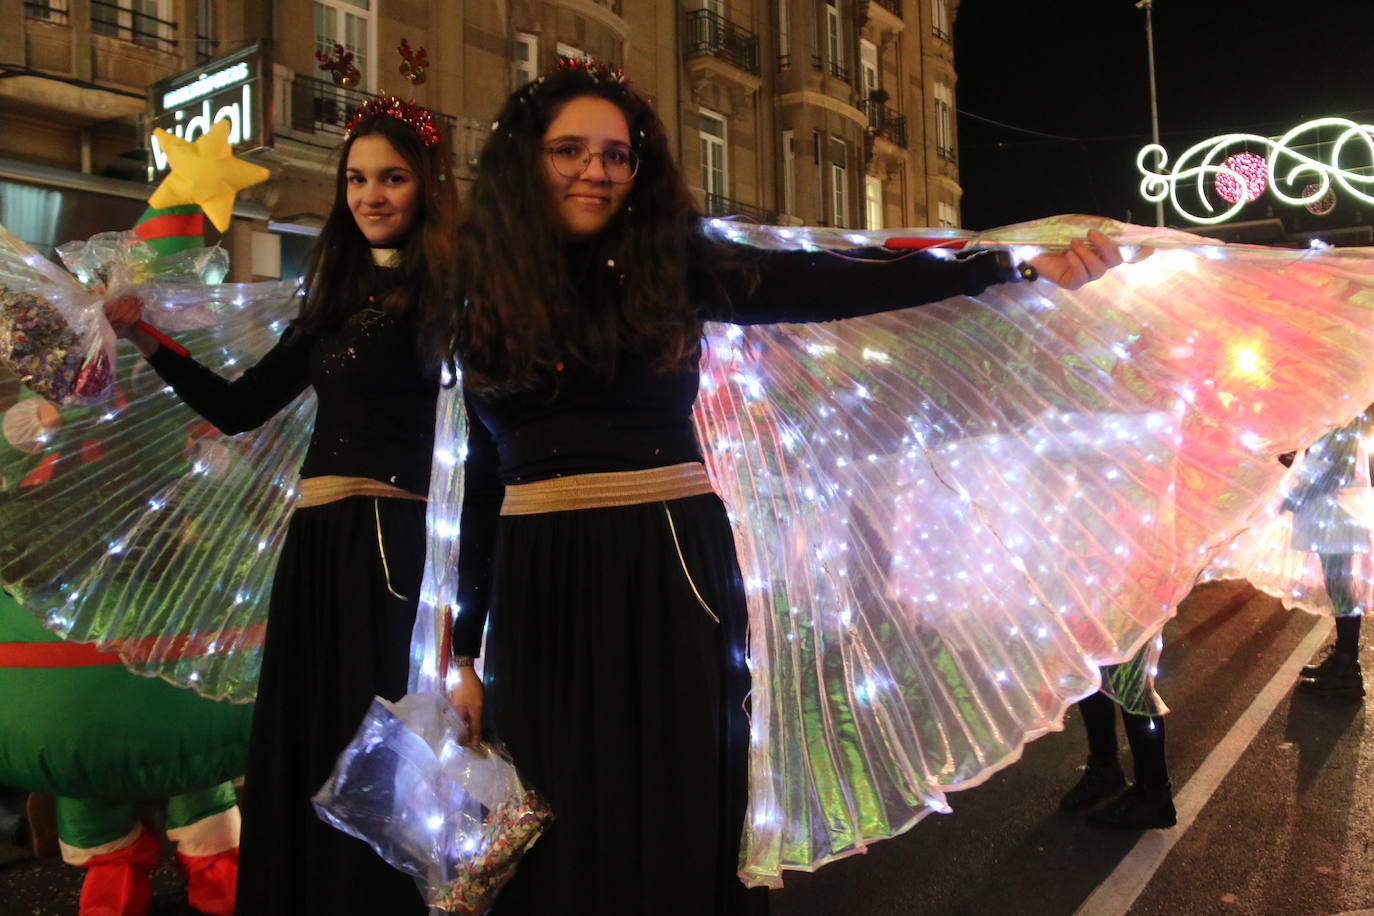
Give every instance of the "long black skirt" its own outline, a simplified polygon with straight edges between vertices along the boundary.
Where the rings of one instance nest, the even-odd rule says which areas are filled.
[[[353,497],[295,512],[287,534],[272,591],[263,664],[252,726],[245,781],[236,913],[246,916],[425,914],[426,908],[413,880],[385,863],[370,847],[320,821],[309,800],[331,774],[336,758],[353,736],[375,695],[398,700],[406,691],[410,639],[423,568],[426,505],[421,501]]]
[[[758,912],[767,905],[762,891],[747,892],[735,875],[747,795],[748,705],[749,675],[745,663],[747,620],[743,586],[727,516],[719,498],[712,494],[633,506],[501,518],[484,670],[486,725],[504,742],[527,780],[548,798],[556,818],[497,901],[496,914],[703,914]]]

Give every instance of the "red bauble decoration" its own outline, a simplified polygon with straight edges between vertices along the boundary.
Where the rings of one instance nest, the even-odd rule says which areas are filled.
[[[1320,197],[1306,204],[1306,209],[1315,215],[1322,216],[1329,214],[1335,209],[1337,199],[1333,189],[1328,187],[1327,192]],[[1306,197],[1316,193],[1317,185],[1309,184],[1303,190],[1303,196]]]
[[[1217,194],[1224,200],[1233,204],[1243,200],[1248,203],[1257,200],[1265,191],[1268,181],[1268,163],[1263,157],[1253,153],[1241,152],[1228,157],[1223,163],[1224,167],[1243,176],[1244,186],[1232,175],[1218,172],[1214,185]]]

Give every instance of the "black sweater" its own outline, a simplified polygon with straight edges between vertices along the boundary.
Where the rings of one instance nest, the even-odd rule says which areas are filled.
[[[458,614],[453,636],[454,654],[477,655],[488,609],[496,527],[505,486],[574,474],[637,470],[703,460],[691,420],[699,379],[698,370],[658,373],[644,358],[627,353],[610,379],[572,367],[561,374],[557,391],[545,388],[498,395],[464,392],[470,420],[460,535]],[[760,254],[758,284],[748,289],[743,280],[693,276],[688,288],[699,303],[701,319],[744,325],[835,320],[918,305],[960,295],[976,295],[992,284],[1015,278],[1004,263],[986,252],[961,260],[941,260],[921,253],[897,258],[881,252],[850,252],[881,259],[860,261],[823,252],[786,251]]]

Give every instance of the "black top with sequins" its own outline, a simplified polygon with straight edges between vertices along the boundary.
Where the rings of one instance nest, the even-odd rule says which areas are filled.
[[[699,379],[697,370],[659,373],[641,356],[625,354],[610,379],[572,366],[560,374],[556,392],[551,387],[498,395],[465,392],[470,422],[459,557],[458,614],[452,642],[455,655],[477,655],[486,616],[496,527],[505,486],[576,474],[638,470],[703,460],[691,420]],[[689,293],[700,305],[702,319],[743,325],[834,320],[927,303],[959,295],[976,295],[991,285],[1017,278],[1005,263],[984,252],[962,260],[941,260],[922,253],[895,258],[888,252],[850,252],[880,261],[856,260],[819,252],[792,251],[761,253],[757,286],[749,287],[738,277],[692,276]]]
[[[291,329],[263,359],[235,380],[227,380],[193,360],[161,346],[149,359],[150,364],[190,407],[228,435],[259,427],[310,387],[316,389],[318,408],[312,436],[301,470],[301,477],[332,475],[372,478],[422,495],[428,492],[438,380],[438,368],[428,368],[419,355],[414,327],[407,321],[370,307],[358,310],[340,329],[317,337]]]

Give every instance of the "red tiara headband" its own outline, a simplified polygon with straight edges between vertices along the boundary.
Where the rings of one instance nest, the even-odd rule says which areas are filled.
[[[355,108],[347,120],[345,136],[350,138],[358,125],[370,119],[383,116],[391,117],[405,124],[415,132],[425,147],[433,147],[441,142],[441,134],[432,112],[412,100],[405,100],[392,94],[381,94],[367,100]],[[335,83],[346,88],[356,87],[362,76],[353,61],[354,55],[339,44],[335,44],[333,57],[316,52],[321,69],[330,72]],[[414,85],[424,83],[429,62],[425,48],[414,49],[403,38],[398,51],[402,58],[400,73]]]
[[[346,124],[346,137],[351,137],[356,127],[364,121],[381,116],[389,116],[409,126],[417,135],[425,147],[433,147],[441,141],[441,135],[432,113],[412,100],[407,101],[393,95],[381,95],[369,99],[354,110]]]

